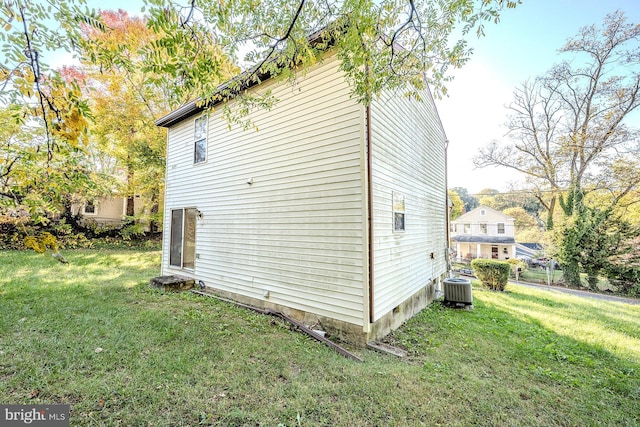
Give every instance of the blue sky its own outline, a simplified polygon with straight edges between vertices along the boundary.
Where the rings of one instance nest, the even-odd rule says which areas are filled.
[[[448,182],[450,187],[465,187],[473,194],[485,188],[508,190],[511,184],[522,180],[522,176],[504,169],[495,168],[474,170],[472,160],[478,149],[493,140],[501,140],[506,131],[505,126],[507,110],[505,106],[511,101],[514,88],[526,80],[544,73],[550,66],[564,58],[557,51],[569,37],[574,36],[582,26],[601,23],[605,15],[619,9],[624,11],[630,22],[640,23],[640,0],[523,0],[523,4],[514,9],[505,10],[498,25],[486,23],[486,36],[479,39],[473,34],[469,36],[470,45],[475,49],[470,62],[460,70],[454,72],[455,80],[449,84],[449,97],[436,102],[449,140],[449,173]],[[142,0],[110,0],[87,0],[88,7],[116,9],[120,7],[131,12],[139,12]],[[640,127],[640,111],[627,120],[628,125]]]
[[[640,23],[640,0],[525,0],[515,9],[505,11],[499,25],[487,25],[486,37],[478,39],[474,36],[470,43],[474,48],[473,58],[466,66],[454,73],[455,79],[449,86],[449,97],[436,102],[449,141],[449,175],[448,183],[450,187],[464,187],[474,194],[485,188],[508,190],[511,183],[522,181],[522,176],[503,168],[486,168],[473,170],[472,158],[480,147],[494,140],[502,140],[506,130],[507,109],[504,107],[512,101],[513,89],[526,80],[542,74],[554,64],[569,57],[558,54],[558,49],[582,27],[593,24],[599,25],[607,14],[619,9],[625,12],[630,23]],[[640,112],[636,112],[626,123],[640,128]]]

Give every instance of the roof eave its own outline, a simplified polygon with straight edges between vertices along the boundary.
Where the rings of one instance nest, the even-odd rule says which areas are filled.
[[[240,74],[219,86],[214,94],[215,99],[207,103],[203,103],[201,98],[188,102],[177,109],[158,119],[154,122],[156,126],[165,127],[167,128],[189,117],[221,103],[227,98],[235,96],[239,92],[257,85],[262,82],[271,78],[273,76],[268,72],[261,72],[255,68],[256,66]],[[316,45],[323,39],[323,35],[327,28],[325,27],[315,32],[308,36],[309,44]],[[229,97],[215,96],[221,94],[224,90],[229,90],[232,82],[239,81],[241,86],[237,89],[233,90]],[[245,80],[248,76],[254,75],[258,79]]]
[[[156,126],[165,127],[169,127],[184,119],[196,114],[204,110],[203,106],[198,106],[198,100],[186,103],[177,109],[172,111],[166,115],[156,120],[154,123]]]

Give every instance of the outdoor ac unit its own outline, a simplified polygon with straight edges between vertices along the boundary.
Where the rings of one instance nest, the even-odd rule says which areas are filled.
[[[448,278],[443,281],[444,285],[444,299],[445,303],[458,303],[467,305],[471,305],[473,302],[471,281],[463,278]]]

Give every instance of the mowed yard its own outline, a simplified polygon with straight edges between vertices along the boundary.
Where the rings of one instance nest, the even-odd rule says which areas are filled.
[[[159,273],[160,252],[124,250],[64,251],[70,265],[59,264],[49,256],[26,252],[0,252],[0,404],[71,404],[71,426],[235,426],[440,426],[640,426],[640,307],[510,286],[502,294],[474,288],[474,310],[453,310],[434,303],[389,337],[388,341],[409,351],[406,359],[350,347],[365,363],[353,361],[293,330],[282,321],[193,293],[169,294],[148,288],[148,280]]]

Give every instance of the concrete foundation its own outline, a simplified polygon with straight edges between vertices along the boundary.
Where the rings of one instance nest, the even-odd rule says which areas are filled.
[[[367,333],[362,326],[318,315],[308,312],[273,303],[264,299],[258,299],[209,287],[205,287],[202,291],[217,296],[261,309],[273,309],[302,323],[312,326],[318,325],[318,328],[326,332],[329,337],[338,339],[351,344],[364,347],[368,343],[379,339],[401,326],[403,322],[429,305],[436,297],[436,280],[433,280],[411,297],[378,320],[369,325],[369,332]]]

